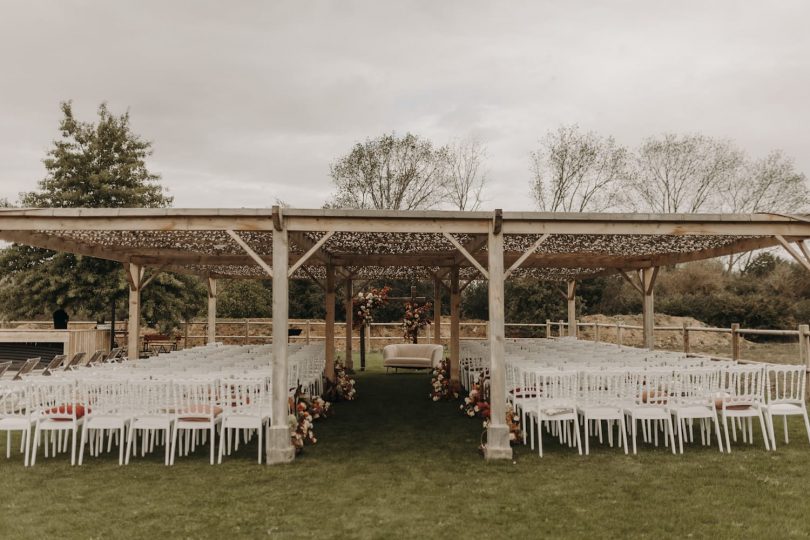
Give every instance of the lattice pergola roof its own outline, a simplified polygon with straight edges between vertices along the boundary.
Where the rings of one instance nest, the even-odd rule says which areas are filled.
[[[780,244],[779,237],[789,242],[810,237],[808,216],[754,215],[583,214],[472,212],[407,212],[277,209],[270,210],[108,209],[3,209],[0,213],[0,240],[212,277],[265,278],[268,274],[256,261],[256,256],[272,267],[273,229],[281,227],[289,233],[290,265],[306,257],[292,276],[296,278],[324,278],[327,264],[358,278],[431,278],[456,265],[463,279],[474,279],[487,264],[487,239],[493,226],[502,230],[505,268],[521,262],[510,275],[562,280],[716,257]]]

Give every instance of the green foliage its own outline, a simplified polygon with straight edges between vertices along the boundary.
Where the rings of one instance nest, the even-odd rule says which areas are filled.
[[[55,140],[44,161],[47,174],[35,191],[21,195],[21,205],[31,207],[166,207],[172,202],[158,182],[160,177],[148,171],[145,160],[151,152],[151,144],[130,131],[129,113],[114,116],[103,103],[99,108],[97,123],[81,122],[75,118],[70,102],[61,104],[63,116],[60,122],[61,139]],[[103,319],[109,314],[113,300],[121,303],[128,293],[121,263],[18,245],[0,251],[0,304],[4,316],[11,318],[47,318],[55,308],[63,307],[77,317],[93,317]],[[154,280],[142,293],[143,315],[146,320],[165,328],[186,315],[199,313],[205,295],[197,278],[163,274]]]

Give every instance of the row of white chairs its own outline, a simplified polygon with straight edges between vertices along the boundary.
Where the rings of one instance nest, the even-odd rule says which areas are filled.
[[[76,460],[76,446],[80,431],[79,465],[83,460],[85,446],[88,442],[91,455],[97,455],[106,436],[108,452],[114,441],[119,445],[119,463],[128,462],[140,435],[142,453],[153,450],[156,444],[165,444],[165,464],[172,464],[177,454],[182,455],[211,439],[211,461],[213,465],[215,432],[220,432],[219,460],[239,445],[239,429],[244,440],[259,435],[259,462],[262,454],[262,433],[271,416],[272,388],[271,347],[210,345],[149,358],[95,366],[76,370],[54,372],[47,376],[30,374],[19,381],[8,381],[0,385],[0,432],[7,431],[7,457],[11,457],[11,432],[22,431],[21,446],[26,465],[35,463],[37,450],[44,440],[46,458],[50,442],[51,452],[66,451],[70,440],[72,465]],[[323,344],[304,346],[291,345],[289,351],[288,396],[292,397],[300,386],[314,395],[321,392],[324,365]]]
[[[652,437],[658,442],[658,431],[662,429],[666,444],[671,443],[674,454],[677,434],[681,454],[685,439],[693,440],[692,426],[699,421],[702,442],[710,445],[713,426],[719,450],[724,451],[719,427],[722,422],[725,439],[725,451],[731,451],[730,422],[733,441],[737,440],[736,429],[741,428],[743,442],[754,443],[753,420],[758,419],[767,451],[776,448],[775,417],[783,417],[785,442],[789,442],[787,416],[801,416],[810,440],[810,422],[805,402],[805,385],[806,375],[804,367],[779,365],[751,366],[725,366],[727,367],[635,369],[631,368],[593,371],[556,370],[526,366],[520,371],[519,384],[508,389],[507,395],[528,428],[529,437],[534,448],[534,430],[536,425],[539,451],[542,456],[542,430],[554,427],[560,436],[561,422],[571,421],[577,437],[567,442],[579,444],[578,424],[583,425],[585,436],[585,454],[589,451],[589,432],[594,426],[602,442],[602,420],[608,424],[608,440],[612,444],[612,427],[616,425],[627,453],[627,433],[631,434],[635,454],[637,426],[640,421],[645,442]]]

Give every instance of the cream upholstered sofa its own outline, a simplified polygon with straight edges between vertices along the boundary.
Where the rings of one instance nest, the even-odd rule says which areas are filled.
[[[444,349],[442,345],[434,344],[394,344],[383,347],[383,364],[387,369],[394,368],[431,369],[436,366],[441,362]]]

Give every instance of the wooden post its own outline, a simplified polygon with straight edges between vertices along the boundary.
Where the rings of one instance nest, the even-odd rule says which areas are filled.
[[[600,342],[600,326],[598,322],[597,321],[594,325],[595,342],[598,343]]]
[[[434,310],[433,333],[433,341],[437,344],[442,344],[441,339],[441,322],[442,318],[441,311],[441,302],[442,284],[440,279],[436,278],[434,280]]]
[[[345,303],[345,319],[346,323],[345,332],[345,358],[344,365],[347,370],[353,370],[352,335],[353,337],[353,284],[351,279],[347,279],[345,283],[345,294],[346,298]]]
[[[186,318],[184,325],[184,349],[187,349],[188,347],[189,332],[190,320]]]
[[[623,332],[622,330],[623,326],[621,323],[617,323],[617,346],[621,348],[622,347],[623,337]]]
[[[272,396],[272,424],[267,431],[266,463],[270,464],[290,462],[294,460],[295,452],[291,442],[288,424],[289,407],[288,402],[288,329],[289,285],[288,275],[289,263],[289,243],[288,232],[281,223],[280,208],[274,207],[274,218],[278,217],[278,221],[273,230],[273,285],[272,289],[273,303],[273,327]]]
[[[654,299],[653,290],[658,271],[658,267],[644,268],[641,271],[641,278],[643,297],[643,325],[644,347],[651,350],[655,349],[654,322]]]
[[[244,339],[244,343],[245,345],[249,344],[249,319],[246,318],[245,320]]]
[[[553,337],[552,334],[552,325],[551,321],[547,318],[545,325],[546,338],[549,339]]]
[[[810,383],[810,325],[804,324],[798,326],[799,336],[799,347],[800,361],[806,368],[807,379],[806,384]]]
[[[559,320],[558,324],[559,326],[558,331],[559,329],[558,336],[562,337],[567,334],[567,333],[565,329],[565,324],[563,320]]]
[[[326,270],[325,312],[325,375],[330,381],[334,382],[335,378],[335,371],[334,367],[335,359],[335,343],[334,339],[335,333],[335,270],[333,265],[327,265]],[[307,329],[309,333],[309,323]]]
[[[311,334],[310,321],[311,320],[307,319],[305,325],[305,335],[306,341],[305,341],[307,345],[310,345],[311,341]]]
[[[740,348],[739,335],[740,323],[731,323],[731,356],[733,360],[739,360],[740,356]]]
[[[209,276],[206,281],[208,294],[208,307],[207,318],[208,322],[207,331],[207,343],[212,344],[216,342],[216,311],[217,289],[217,280]]]
[[[460,302],[461,297],[459,283],[459,267],[455,266],[451,269],[450,302],[450,374],[451,381],[460,381]]]
[[[127,279],[129,283],[129,300],[128,304],[127,343],[128,350],[127,354],[129,359],[138,359],[140,347],[140,295],[144,269],[142,266],[131,263],[128,263],[127,269]]]
[[[487,441],[485,449],[486,460],[512,458],[512,450],[509,437],[509,430],[505,422],[506,408],[505,369],[505,327],[504,304],[504,275],[503,232],[499,230],[498,211],[489,232],[488,245],[488,262],[489,284],[488,288],[489,310],[489,339],[491,356],[490,371],[490,421],[487,430]]]
[[[567,301],[568,323],[568,330],[567,335],[570,337],[577,337],[578,333],[577,330],[578,330],[576,322],[576,304],[575,300],[576,290],[576,280],[569,280],[567,283]]]
[[[685,354],[690,354],[690,348],[691,350],[690,343],[689,330],[688,323],[684,321],[683,326],[683,350]]]

